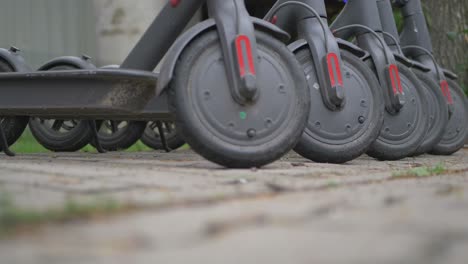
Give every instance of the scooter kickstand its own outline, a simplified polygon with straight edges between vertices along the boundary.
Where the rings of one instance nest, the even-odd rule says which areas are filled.
[[[10,150],[5,134],[3,127],[0,122],[0,146],[5,154],[10,157],[12,157],[16,156],[16,154]]]
[[[164,150],[168,153],[172,151],[169,147],[166,140],[166,135],[165,137],[163,126],[161,121],[156,121],[156,123],[161,140]]]
[[[92,139],[94,142],[96,150],[100,153],[105,153],[107,152],[102,146],[99,139],[98,132],[98,128],[97,121],[95,120],[90,120],[88,121],[92,131],[93,135],[93,139]]]

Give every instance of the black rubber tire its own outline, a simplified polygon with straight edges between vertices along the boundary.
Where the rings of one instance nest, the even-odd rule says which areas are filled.
[[[62,135],[58,135],[57,133],[53,133],[47,128],[43,126],[41,119],[37,118],[31,118],[29,123],[29,127],[34,138],[45,148],[51,151],[56,152],[75,152],[80,150],[90,143],[93,137],[91,129],[87,122],[83,121],[78,121],[77,125],[71,130],[67,133]]]
[[[344,64],[343,73],[348,69],[356,72],[361,81],[367,82],[367,87],[372,102],[367,104],[365,108],[369,115],[363,126],[348,138],[333,139],[319,133],[314,133],[315,127],[317,122],[320,118],[321,112],[316,111],[318,105],[323,106],[324,111],[330,113],[334,116],[341,116],[347,120],[351,105],[349,101],[351,97],[348,93],[346,105],[342,109],[334,112],[328,109],[323,102],[319,90],[315,90],[312,86],[316,81],[315,77],[308,78],[311,94],[317,98],[310,98],[316,106],[312,107],[307,127],[299,142],[295,148],[295,151],[302,156],[316,162],[331,163],[344,163],[357,158],[366,152],[370,146],[378,137],[383,124],[384,106],[380,85],[372,70],[363,62],[347,51],[342,51],[341,54]],[[296,52],[296,56],[304,68],[306,76],[310,76],[314,74],[313,59],[309,49],[305,48]],[[360,107],[361,98],[358,103],[352,105]],[[360,114],[356,112],[356,123]],[[349,91],[349,87],[344,87],[346,93]]]
[[[453,132],[448,133],[446,130],[441,141],[437,144],[434,147],[430,152],[430,154],[439,155],[451,155],[457,152],[464,147],[465,142],[468,135],[468,102],[466,96],[461,88],[455,81],[448,79],[447,82],[448,82],[454,105],[454,112],[450,118],[448,126],[458,125],[456,135],[453,135]]]
[[[106,133],[103,131],[108,122],[113,122],[109,120],[106,120],[102,125],[98,135],[100,143],[104,150],[109,151],[115,151],[126,150],[132,146],[140,139],[144,132],[146,127],[146,122],[142,121],[125,121],[128,123],[123,127],[118,129],[116,133],[110,130],[111,133]],[[90,144],[96,148],[95,140],[91,140]],[[113,121],[114,123],[118,121]]]
[[[9,147],[16,143],[23,133],[27,126],[29,121],[29,117],[20,116],[22,117],[1,117],[0,120],[5,136],[5,137]],[[0,60],[0,72],[4,73],[7,72],[14,72],[14,69],[9,64],[2,60]],[[0,152],[2,149],[0,146]]]
[[[267,136],[260,139],[255,137],[259,142],[247,139],[246,135],[236,139],[202,123],[207,117],[198,113],[197,107],[206,107],[194,104],[200,91],[195,88],[192,72],[200,70],[193,66],[204,61],[198,59],[203,56],[209,56],[213,54],[217,62],[222,62],[222,55],[220,43],[217,32],[213,30],[201,34],[187,46],[177,62],[174,79],[169,87],[169,105],[176,118],[176,125],[181,136],[189,144],[193,150],[208,160],[229,168],[246,168],[261,167],[277,160],[290,151],[297,143],[304,129],[310,107],[310,96],[304,74],[294,55],[288,49],[285,45],[273,37],[261,32],[256,32],[257,44],[259,55],[260,61],[265,61],[265,65],[277,67],[282,67],[287,83],[280,87],[284,90],[291,101],[285,102],[287,106],[287,120],[278,125],[274,124],[274,132]],[[272,105],[269,99],[260,95],[258,100],[253,104],[245,106],[253,108],[259,106]],[[210,87],[216,88],[224,93],[223,89],[229,90],[226,79],[221,83],[213,83]],[[228,105],[238,105],[230,95]],[[260,92],[268,93],[267,88],[260,85]],[[264,74],[258,73],[257,78],[270,78]],[[220,72],[224,72],[221,67],[225,67],[223,63],[216,67]],[[224,111],[224,102],[217,111]],[[263,63],[257,70],[261,72]],[[267,56],[275,62],[268,61]],[[252,113],[254,119],[257,113]],[[263,117],[262,113],[257,114]]]
[[[428,106],[429,122],[428,131],[423,142],[413,154],[413,156],[417,156],[422,155],[430,151],[442,138],[444,134],[446,126],[449,120],[448,106],[446,99],[443,94],[440,87],[437,82],[426,73],[419,70],[414,69],[413,71],[420,81],[424,88],[426,95],[428,99]]]
[[[394,115],[391,114],[386,111],[384,117],[384,125],[379,137],[371,146],[367,154],[370,156],[379,160],[399,160],[413,155],[424,139],[427,132],[429,117],[426,110],[428,106],[427,99],[420,81],[410,69],[399,63],[397,63],[405,95],[408,94],[413,94],[416,96],[410,99],[405,97],[406,104],[405,104],[400,112]],[[413,128],[410,134],[405,136],[401,141],[389,140],[384,136],[387,130],[392,130],[385,123],[393,118],[404,117],[407,105],[411,103],[416,107],[418,118],[415,120],[417,124],[411,124]],[[404,85],[408,83],[411,85]]]
[[[162,143],[161,139],[158,134],[154,131],[154,129],[150,127],[153,122],[148,122],[148,125],[143,134],[141,140],[145,145],[155,150],[164,150],[164,147]],[[185,142],[175,129],[173,133],[165,133],[166,138],[166,142],[168,146],[171,150],[175,150],[185,145]],[[172,122],[162,122],[165,126],[174,124]]]
[[[27,126],[29,121],[29,117],[6,117],[4,118],[0,118],[0,120],[5,136],[8,146],[11,146],[15,144],[24,132]],[[3,151],[2,147],[0,147],[0,151]]]
[[[92,130],[87,121],[76,121],[79,123],[74,128],[65,134],[61,134],[50,131],[41,121],[41,119],[35,118],[31,118],[29,125],[29,127],[35,139],[45,148],[54,152],[75,152],[83,148],[91,142],[93,137]],[[59,65],[46,70],[68,70],[79,69],[70,65]]]

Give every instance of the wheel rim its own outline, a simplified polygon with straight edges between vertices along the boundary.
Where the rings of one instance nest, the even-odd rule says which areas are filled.
[[[446,144],[448,145],[458,141],[461,136],[465,137],[467,128],[466,121],[466,108],[464,100],[465,100],[459,93],[452,88],[450,88],[452,98],[453,102],[453,112],[450,118],[448,123],[443,137],[440,144]]]
[[[145,136],[161,141],[161,136],[156,122],[149,122],[147,127],[146,128],[145,132]],[[174,122],[162,122],[162,127],[164,132],[164,136],[168,139],[172,138],[177,136],[177,131],[176,126]]]
[[[312,138],[329,145],[343,145],[354,141],[362,136],[370,126],[373,121],[371,117],[376,108],[373,101],[373,95],[371,89],[362,75],[356,68],[349,64],[343,64],[343,70],[344,76],[343,80],[346,94],[346,100],[343,108],[336,111],[332,111],[324,104],[317,79],[315,73],[315,67],[309,52],[307,58],[300,58],[304,68],[309,87],[311,87],[311,97],[318,99],[319,102],[312,104],[307,127],[305,133]]]
[[[36,118],[32,118],[31,123],[36,129],[40,129],[41,131],[46,133],[57,138],[65,137],[69,134],[73,132],[75,128],[80,127],[81,121],[75,120],[68,120],[50,119]]]
[[[391,145],[400,145],[412,140],[415,132],[418,128],[418,123],[423,118],[422,113],[427,109],[423,109],[423,105],[421,102],[421,98],[416,89],[410,89],[415,86],[404,74],[400,74],[401,84],[402,82],[403,94],[402,96],[405,104],[401,110],[396,114],[391,114],[387,111],[385,112],[384,121],[384,125],[380,135],[379,140]]]
[[[437,107],[428,107],[429,121],[429,126],[428,133],[430,133],[435,129],[437,124],[436,121],[436,120],[440,120],[441,116]],[[427,96],[426,97],[428,101],[428,105],[431,106],[435,106],[439,104],[435,94],[429,91],[426,91]]]
[[[422,79],[419,75],[424,73],[415,72],[417,77],[419,77],[420,81],[424,88],[424,94],[426,97],[428,104],[427,110],[428,116],[428,129],[427,133],[423,142],[419,147],[415,154],[416,155],[422,154],[430,150],[440,141],[442,137],[448,122],[448,118],[447,105],[444,98],[442,93],[438,94],[440,88],[438,86],[436,82],[430,82],[425,75]]]
[[[105,120],[107,121],[104,121],[100,128],[99,133],[99,137],[103,139],[109,139],[117,137],[125,133],[126,133],[127,130],[129,126],[129,121],[128,121],[127,121]]]
[[[255,103],[242,106],[233,100],[229,89],[227,76],[219,44],[217,43],[204,50],[190,72],[191,81],[188,88],[190,101],[195,115],[210,134],[223,141],[236,146],[248,146],[261,145],[271,141],[280,134],[288,123],[287,120],[291,118],[294,107],[294,91],[285,89],[293,82],[285,73],[289,71],[286,66],[272,54],[259,46],[259,67],[257,71],[257,82],[259,90],[259,98]],[[214,88],[207,87],[213,87],[213,83],[219,84]]]

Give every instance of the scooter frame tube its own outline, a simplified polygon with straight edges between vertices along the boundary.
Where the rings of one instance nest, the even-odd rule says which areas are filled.
[[[382,36],[383,28],[379,17],[378,0],[354,0],[348,2],[343,10],[330,27],[337,37],[345,39],[345,40],[355,36],[359,46],[365,50],[371,55],[376,71],[378,78],[384,91],[384,95],[387,111],[390,113],[397,113],[403,107],[404,103],[401,98],[402,89],[398,69],[396,65],[397,59],[393,54],[392,50],[384,42]]]
[[[297,31],[298,38],[306,41],[314,59],[315,70],[324,104],[333,111],[341,108],[345,101],[345,94],[343,84],[343,71],[341,68],[342,62],[339,45],[334,35],[328,27],[328,19],[325,5],[323,0],[302,0],[300,1],[278,0],[267,15],[266,19],[274,21],[280,28],[287,28],[289,32],[293,31]]]
[[[403,29],[400,37],[397,32],[392,34],[398,37],[401,41],[401,46],[404,47],[404,54],[423,64],[430,69],[431,74],[439,83],[449,106],[449,112],[452,113],[453,109],[453,103],[450,90],[448,87],[447,80],[444,71],[434,58],[433,53],[433,48],[431,38],[421,4],[421,0],[394,0],[394,5],[401,8],[404,20]],[[456,80],[456,76],[452,78]],[[449,73],[448,76],[452,76]]]

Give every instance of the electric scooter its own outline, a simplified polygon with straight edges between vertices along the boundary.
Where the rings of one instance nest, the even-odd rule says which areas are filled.
[[[448,70],[442,68],[437,62],[433,55],[433,50],[431,38],[421,4],[421,0],[392,0],[393,4],[401,9],[404,18],[403,29],[401,33],[401,43],[403,51],[405,55],[423,64],[430,69],[429,76],[438,83],[450,108],[450,118],[447,124],[442,138],[430,151],[431,154],[442,155],[450,155],[463,148],[465,139],[468,135],[468,106],[467,99],[461,88],[456,82],[457,76]],[[396,36],[395,31],[392,35]]]
[[[373,73],[362,59],[367,54],[363,50],[349,42],[334,37],[328,26],[325,0],[304,0],[298,1],[278,0],[264,19],[271,21],[291,34],[297,36],[298,40],[289,45],[290,49],[295,53],[302,66],[307,79],[313,102],[310,109],[309,119],[304,134],[294,150],[302,156],[317,162],[342,163],[355,159],[365,153],[378,136],[383,124],[384,105],[378,81]]]
[[[116,120],[137,120],[153,97],[158,98],[160,107],[169,106],[160,110],[162,119],[174,117],[181,136],[196,152],[211,161],[227,167],[236,168],[260,167],[278,159],[294,147],[304,129],[310,106],[310,94],[307,88],[305,77],[297,60],[284,43],[289,38],[288,34],[268,22],[249,17],[242,0],[212,0],[184,1],[170,0],[117,71],[113,69],[92,69],[78,70],[10,73],[0,75],[0,86],[4,88],[0,92],[0,116],[30,116],[59,119]],[[211,18],[196,25],[180,36],[193,14],[206,2]],[[152,72],[164,56],[166,57],[161,73],[157,75]],[[97,122],[92,121],[92,129],[97,138]],[[9,145],[3,140],[2,149],[7,150]]]
[[[424,71],[419,68],[412,67],[412,70],[421,82],[429,102],[427,112],[429,115],[429,127],[425,139],[413,155],[414,156],[421,155],[430,151],[443,137],[449,118],[449,110],[447,101],[438,84],[432,77],[430,73],[430,68],[428,68]],[[385,41],[394,53],[400,56],[405,56],[402,50],[392,6],[390,0],[378,0],[378,6],[380,19],[382,26]],[[416,64],[419,62],[412,61],[411,64]]]
[[[419,68],[423,70],[427,70],[424,66],[410,61],[404,57],[393,53],[386,43],[382,35],[383,30],[379,15],[378,0],[354,0],[348,2],[331,26],[335,36],[345,39],[355,38],[357,45],[366,51],[368,55],[365,60],[378,78],[384,95],[385,109],[384,124],[379,137],[372,145],[367,153],[371,156],[380,160],[397,160],[413,155],[424,140],[428,129],[429,116],[427,112],[428,104],[425,91],[422,84],[409,68]]]

